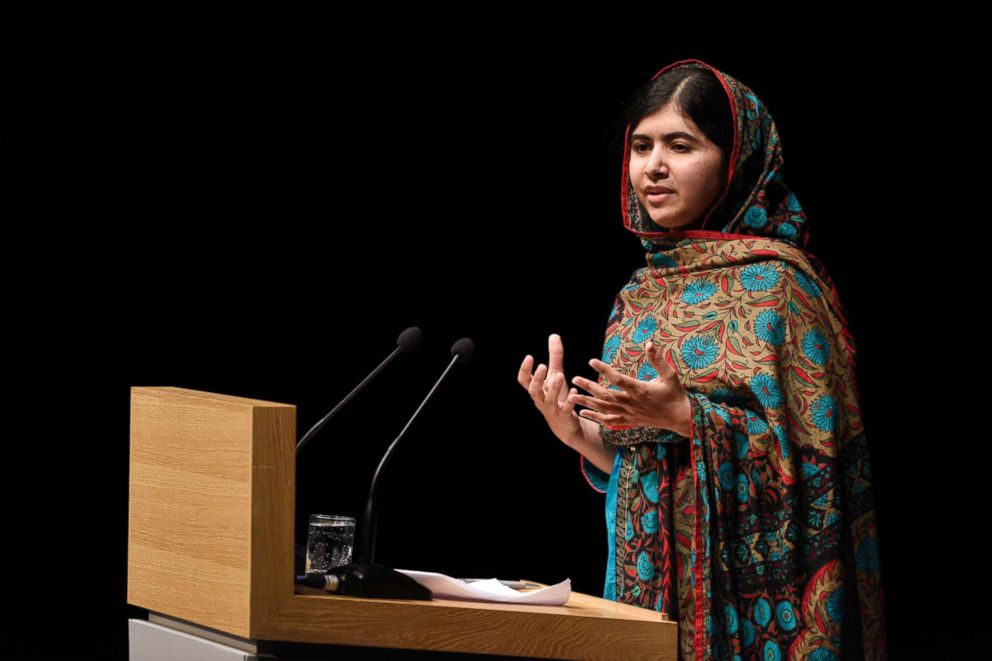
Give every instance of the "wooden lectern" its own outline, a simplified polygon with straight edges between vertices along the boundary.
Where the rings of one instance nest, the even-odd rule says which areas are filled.
[[[542,606],[435,599],[430,601],[354,598],[295,587],[294,564],[296,406],[174,387],[131,387],[130,470],[127,603],[149,610],[149,619],[251,645],[272,641],[411,650],[424,650],[563,659],[677,659],[678,624],[658,612],[575,592],[565,606]]]

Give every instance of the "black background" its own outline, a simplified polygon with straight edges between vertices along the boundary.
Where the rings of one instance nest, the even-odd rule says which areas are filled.
[[[878,26],[831,26],[820,39],[784,22],[728,25],[722,34],[693,22],[620,20],[585,24],[494,15],[459,22],[448,14],[347,19],[339,14],[145,11],[4,16],[4,155],[8,355],[15,402],[5,453],[6,570],[12,577],[0,649],[9,658],[125,657],[127,617],[142,613],[126,604],[129,388],[136,385],[171,385],[297,404],[300,433],[328,411],[393,348],[398,332],[414,324],[425,331],[421,350],[397,360],[322,431],[299,468],[298,524],[312,511],[358,515],[377,460],[450,359],[449,346],[461,336],[476,341],[475,360],[456,369],[412,427],[382,479],[377,562],[462,576],[570,580],[575,591],[601,595],[607,557],[603,499],[580,475],[578,455],[554,438],[516,378],[526,353],[546,362],[549,333],[564,337],[566,375],[592,377],[614,295],[644,258],[638,239],[623,228],[619,207],[620,154],[612,145],[628,94],[668,62],[699,58],[747,83],[773,112],[784,145],[786,179],[812,221],[814,251],[834,276],[859,346],[858,375],[873,463],[890,647],[894,658],[960,657],[977,645],[977,581],[970,494],[981,466],[970,451],[988,435],[965,431],[972,408],[951,385],[971,370],[968,350],[955,348],[956,272],[971,238],[952,232],[946,203],[960,198],[960,139],[939,132],[960,122],[961,103],[929,100],[950,82],[936,52],[910,36],[878,46]]]

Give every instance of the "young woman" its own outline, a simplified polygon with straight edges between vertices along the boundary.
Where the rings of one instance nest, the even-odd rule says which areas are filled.
[[[634,96],[626,127],[620,203],[625,227],[640,238],[647,260],[615,297],[600,361],[589,361],[599,375],[595,382],[576,376],[571,390],[564,374],[561,338],[551,335],[549,364],[532,372],[532,356],[526,356],[517,376],[557,437],[581,453],[581,471],[594,489],[605,493],[609,545],[604,598],[666,612],[679,622],[682,659],[764,658],[769,659],[885,658],[887,654],[882,589],[869,457],[855,374],[855,346],[839,296],[824,266],[807,250],[810,222],[782,176],[782,150],[777,129],[767,108],[747,85],[699,60],[689,58],[664,67]]]

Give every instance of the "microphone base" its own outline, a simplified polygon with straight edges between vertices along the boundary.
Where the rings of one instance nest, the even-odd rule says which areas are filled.
[[[374,564],[351,563],[333,568],[326,572],[328,585],[325,590],[334,594],[366,598],[433,600],[433,592],[407,575],[385,566]]]

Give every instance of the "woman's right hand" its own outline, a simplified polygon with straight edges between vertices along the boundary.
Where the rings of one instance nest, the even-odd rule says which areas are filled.
[[[541,363],[532,374],[533,356],[527,355],[520,367],[517,380],[528,392],[552,431],[562,442],[571,447],[582,434],[581,419],[574,410],[575,403],[567,400],[568,396],[577,392],[575,388],[568,390],[567,380],[563,371],[563,349],[560,335],[552,334],[549,338],[549,367]]]

